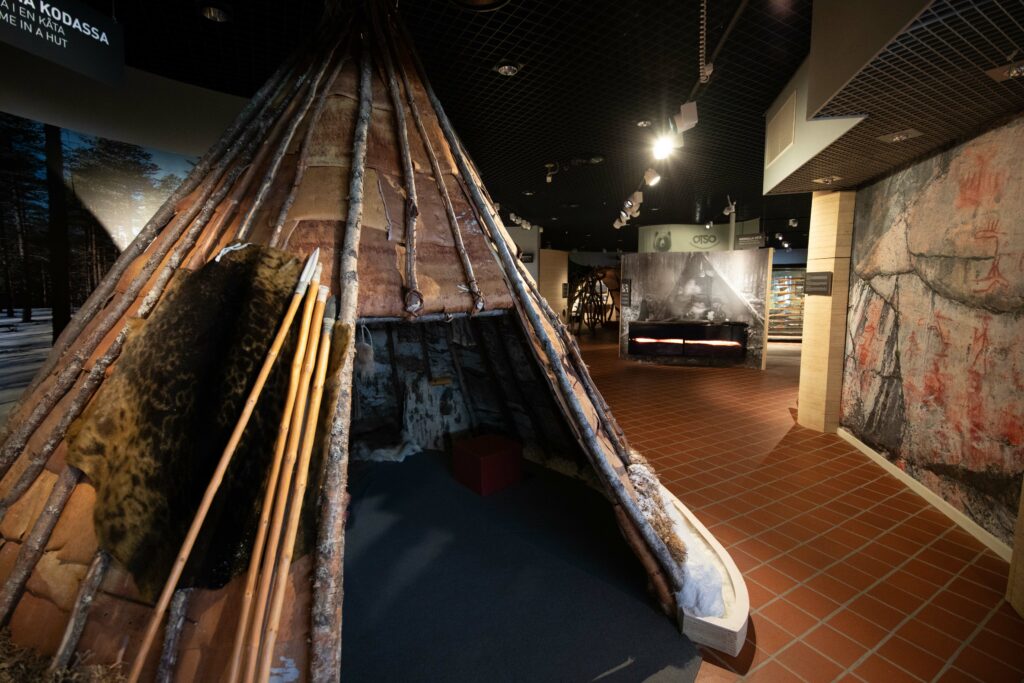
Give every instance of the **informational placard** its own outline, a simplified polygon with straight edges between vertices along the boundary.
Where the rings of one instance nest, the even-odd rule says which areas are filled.
[[[123,71],[123,34],[120,26],[111,18],[76,0],[59,0],[52,2],[41,0],[0,0],[0,40],[95,79],[110,84],[119,84]]]
[[[755,234],[753,235],[740,235],[736,237],[735,249],[757,249],[764,246],[764,234]]]
[[[632,305],[632,279],[622,279],[620,282],[620,305],[627,307]]]
[[[833,274],[830,272],[807,272],[805,277],[804,292],[807,295],[831,295],[832,283],[832,278]]]
[[[522,263],[533,263],[535,259],[535,252],[523,252],[520,259]]]

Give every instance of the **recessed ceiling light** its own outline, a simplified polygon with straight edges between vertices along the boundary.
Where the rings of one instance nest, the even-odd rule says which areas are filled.
[[[510,77],[516,75],[521,70],[523,65],[521,64],[509,61],[504,61],[494,66],[492,69],[502,76]]]
[[[658,207],[649,207],[648,211],[656,212],[660,210],[660,208]]]
[[[216,23],[224,23],[229,21],[230,17],[228,10],[225,6],[215,5],[205,5],[200,7],[200,14],[205,18]]]
[[[649,119],[641,119],[636,122],[637,127],[643,128],[647,128],[652,126],[652,121]]]
[[[536,193],[532,190],[525,190],[521,192],[523,193],[522,194],[526,196],[532,196]]]
[[[603,155],[595,155],[589,158],[589,163],[593,165],[597,165],[603,163],[605,159]]]
[[[814,179],[813,178],[812,182],[825,185],[830,185],[835,183],[842,179],[840,176],[835,175],[831,175],[820,178]]]
[[[897,132],[879,136],[877,139],[883,142],[890,143],[900,143],[905,141],[923,135],[920,131],[912,128],[908,128]]]
[[[549,219],[553,221],[558,221],[559,219],[558,217],[554,216],[553,216]]]

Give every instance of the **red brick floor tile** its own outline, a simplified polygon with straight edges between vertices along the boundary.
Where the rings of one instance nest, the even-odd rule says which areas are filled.
[[[767,565],[763,565],[747,573],[748,577],[756,581],[776,595],[784,593],[797,585],[797,581],[782,572],[773,566]]]
[[[922,680],[898,667],[887,660],[876,654],[867,659],[852,672],[867,681],[882,683],[891,683],[916,682]]]
[[[994,659],[980,649],[969,645],[953,662],[955,666],[988,683],[1021,683],[1021,673],[1014,668],[998,660]]]
[[[844,610],[828,619],[825,623],[840,633],[868,648],[874,647],[878,643],[887,635],[888,631],[875,623],[849,610]]]
[[[949,669],[937,679],[939,683],[983,683],[981,680],[955,667]]]
[[[993,658],[1004,663],[1019,673],[1024,672],[1024,659],[1021,655],[1021,651],[1024,647],[1024,643],[1009,640],[986,628],[971,641],[971,645],[984,652]]]
[[[809,683],[823,683],[830,682],[836,679],[842,671],[839,666],[812,647],[803,642],[796,642],[777,655],[776,659],[787,668]]]
[[[734,683],[741,680],[741,676],[729,670],[710,660],[705,658],[702,662],[695,679],[697,683]]]
[[[897,630],[895,635],[909,642],[944,661],[949,659],[961,646],[962,640],[953,638],[932,627],[920,619],[912,619]]]
[[[851,601],[849,608],[863,617],[868,619],[887,630],[893,630],[906,617],[904,613],[887,605],[871,595],[863,595]]]
[[[857,589],[831,576],[827,572],[817,575],[809,580],[806,585],[830,599],[839,603],[844,603],[852,598],[858,593]]]
[[[748,626],[747,639],[753,641],[759,649],[769,655],[773,655],[794,641],[794,636],[772,622],[758,615],[753,615]]]
[[[760,616],[772,622],[794,636],[800,636],[818,623],[817,619],[781,597],[770,603],[759,611]]]
[[[764,683],[802,683],[802,679],[794,673],[776,661],[772,660],[744,679],[749,682]]]
[[[976,629],[977,623],[964,618],[941,607],[935,602],[930,602],[918,612],[917,617],[933,628],[961,642],[969,637]]]
[[[785,595],[786,599],[813,616],[820,620],[825,618],[839,608],[839,603],[829,599],[805,585],[800,585]]]
[[[940,659],[908,642],[898,637],[893,637],[886,641],[878,648],[877,653],[894,664],[924,680],[930,680],[941,671],[945,663],[945,659]]]
[[[802,637],[805,642],[844,668],[850,667],[868,651],[867,647],[848,638],[829,626],[821,625]]]

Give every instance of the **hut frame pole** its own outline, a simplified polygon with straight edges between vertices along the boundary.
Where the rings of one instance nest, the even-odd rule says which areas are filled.
[[[381,47],[380,52],[384,66],[387,84],[394,114],[394,119],[398,140],[406,192],[405,213],[405,279],[406,291],[404,297],[406,311],[413,316],[423,307],[423,296],[419,289],[416,270],[417,246],[417,222],[419,211],[417,200],[415,177],[408,135],[408,128],[401,90],[398,84],[395,70],[387,44],[382,40],[375,11],[371,21]]]
[[[117,283],[130,266],[149,246],[178,212],[178,206],[203,181],[215,162],[230,151],[239,135],[249,124],[268,100],[272,100],[288,74],[298,63],[294,54],[271,76],[243,109],[229,127],[204,155],[182,183],[171,194],[116,260],[110,269],[61,333],[46,359],[8,417],[2,439],[6,441],[26,404],[28,399],[52,372],[69,347],[80,335],[90,320],[106,305],[113,294]]]
[[[246,128],[205,180],[199,198],[164,230],[171,236],[159,245],[149,257],[141,272],[134,277],[127,290],[99,320],[96,326],[84,340],[70,361],[56,376],[54,383],[40,398],[31,412],[20,425],[12,430],[0,451],[0,477],[4,474],[23,451],[29,439],[46,417],[73,386],[85,364],[108,333],[136,301],[146,284],[171,250],[177,245],[183,232],[192,224],[189,234],[197,236],[242,170],[240,165],[223,175],[237,156],[241,156],[243,165],[262,135],[284,107],[284,102],[276,108],[269,102],[270,114],[262,116],[259,125]],[[155,291],[161,293],[176,265],[168,264],[162,271],[160,279],[164,286],[155,285],[145,297],[151,298]],[[213,192],[221,178],[225,179],[219,190]],[[300,78],[292,93],[296,91],[304,79]],[[179,246],[176,253],[183,251]]]
[[[82,633],[85,627],[89,612],[96,594],[105,576],[110,563],[110,555],[101,549],[96,552],[88,570],[80,585],[75,604],[72,610],[59,647],[47,671],[51,678],[56,674],[69,666]]]
[[[461,261],[466,279],[466,283],[473,300],[473,309],[480,313],[485,307],[485,301],[476,279],[471,260],[468,255],[462,236],[460,226],[445,181],[445,177],[430,140],[413,93],[406,69],[400,55],[395,50],[394,55],[409,104],[409,109],[423,143],[438,189],[441,195],[451,230],[455,249]],[[379,40],[383,50],[390,52],[392,47],[387,40]]]
[[[645,542],[671,577],[677,590],[683,585],[681,567],[673,559],[665,543],[656,533],[626,489],[626,485],[605,457],[603,448],[579,401],[572,392],[572,384],[552,339],[545,329],[533,300],[509,250],[507,242],[490,211],[488,200],[484,196],[468,163],[450,121],[428,81],[421,64],[416,60],[428,96],[437,114],[441,128],[452,149],[460,174],[497,251],[513,289],[521,303],[519,310],[529,323],[542,347],[562,395],[563,404],[573,417],[592,461],[618,500],[632,523],[642,535]]]
[[[313,260],[309,260],[306,265],[283,319],[247,399],[241,415],[222,454],[176,559],[166,583],[151,617],[128,677],[129,683],[137,683],[145,665],[148,653],[195,542],[207,514],[250,418],[257,401],[287,335],[306,288]]]
[[[288,127],[281,139],[251,206],[242,220],[238,229],[238,240],[244,241],[251,231],[254,219],[268,196],[283,159],[288,150],[297,130],[307,115],[314,102],[318,99],[318,88],[342,40],[339,36],[329,51],[327,57],[320,66],[310,84],[307,92],[297,114],[292,117]]]
[[[309,407],[306,413],[299,458],[296,468],[295,481],[289,505],[289,516],[285,530],[285,535],[276,571],[277,577],[271,602],[257,681],[269,680],[285,595],[307,486],[310,461],[317,430],[317,425],[329,357],[334,320],[323,316],[328,290],[327,286],[321,286],[311,327],[314,336],[319,326],[319,343],[314,343],[307,354],[306,364],[309,372],[313,372],[313,382],[309,398]]]
[[[359,296],[358,257],[362,220],[366,150],[373,98],[371,55],[365,38],[362,44],[360,71],[359,106],[353,142],[352,167],[349,190],[349,203],[339,271],[337,330],[340,366],[331,379],[327,443],[322,474],[320,511],[315,556],[311,627],[310,677],[315,682],[339,680],[341,664],[341,617],[343,594],[344,525],[351,416],[354,340]]]
[[[81,471],[68,465],[56,480],[49,494],[45,505],[19,549],[15,563],[0,593],[0,628],[8,624],[23,593],[26,585],[46,546],[71,494],[82,477]]]
[[[187,613],[188,602],[192,589],[182,588],[175,591],[168,612],[168,618],[166,623],[162,648],[155,679],[156,683],[171,683],[178,658],[178,648]]]

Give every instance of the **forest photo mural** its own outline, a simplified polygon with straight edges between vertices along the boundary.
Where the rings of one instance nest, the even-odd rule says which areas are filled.
[[[30,378],[52,340],[59,334],[72,315],[94,289],[120,253],[190,171],[196,159],[64,129],[0,112],[0,415]]]
[[[858,191],[854,219],[854,240],[841,417],[842,425],[1005,542],[1012,538],[1024,468],[1024,116]]]

